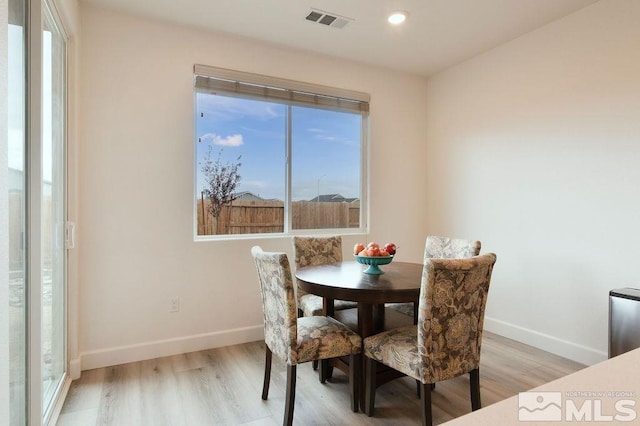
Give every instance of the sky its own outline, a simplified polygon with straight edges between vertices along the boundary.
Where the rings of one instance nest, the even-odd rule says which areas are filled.
[[[285,200],[285,186],[287,105],[205,93],[197,93],[196,142],[197,168],[196,199],[204,187],[204,178],[201,172],[203,160],[210,145],[213,149],[212,158],[216,159],[221,149],[222,163],[235,163],[239,156],[241,165],[239,171],[241,178],[237,192],[248,191],[266,199]],[[338,193],[346,197],[360,197],[361,151],[361,116],[357,114],[294,106],[292,112],[292,201],[309,200],[320,194]]]
[[[13,169],[23,171],[25,166],[25,123],[24,104],[25,100],[24,61],[24,30],[21,26],[8,24],[8,83],[7,90],[9,110],[8,115],[8,166]],[[45,182],[51,182],[54,164],[53,159],[54,140],[52,139],[53,131],[52,121],[53,117],[52,105],[53,101],[52,82],[53,77],[52,58],[52,33],[48,31],[43,31],[43,71],[42,85],[43,96],[42,109],[42,154],[43,162],[42,177]]]

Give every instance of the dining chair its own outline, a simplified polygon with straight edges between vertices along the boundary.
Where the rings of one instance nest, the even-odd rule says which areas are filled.
[[[452,259],[467,258],[479,255],[481,248],[481,242],[469,240],[436,236],[427,236],[425,246],[424,258],[441,258]]]
[[[306,266],[312,266],[329,264],[342,262],[342,236],[315,237],[293,236],[293,243],[295,265],[296,269]],[[324,315],[323,298],[319,296],[308,293],[301,289],[296,278],[296,294],[298,305],[298,317],[307,316]],[[344,310],[358,307],[356,302],[340,300],[334,300],[334,311]],[[332,369],[326,366],[326,375],[320,374],[319,380],[324,383],[325,379],[331,377]],[[318,362],[314,361],[312,364],[314,370],[318,369]]]
[[[293,236],[293,244],[296,269],[307,266],[312,266],[329,264],[342,262],[342,238],[339,236],[315,237]],[[307,293],[297,285],[297,296],[299,316],[306,316],[323,315],[323,298],[319,296]],[[334,311],[355,308],[357,307],[357,303],[352,301],[334,300]]]
[[[289,262],[286,253],[265,252],[258,246],[254,246],[251,251],[256,267],[260,285],[264,318],[265,350],[265,366],[262,396],[263,401],[268,398],[272,358],[273,353],[287,364],[286,392],[284,422],[284,426],[292,424],[295,401],[296,373],[296,366],[302,363],[345,356],[349,356],[349,383],[351,394],[351,409],[357,411],[359,399],[358,388],[360,369],[357,355],[361,353],[362,342],[360,336],[338,321],[330,317],[321,316],[297,317],[297,308]]]
[[[472,411],[481,408],[479,373],[479,368],[485,309],[493,267],[496,261],[496,254],[490,253],[481,256],[459,259],[426,259],[423,270],[418,312],[418,325],[397,328],[365,338],[363,344],[366,383],[365,400],[365,412],[371,417],[374,411],[377,363],[381,363],[417,380],[420,384],[423,425],[432,425],[431,404],[432,384],[466,374],[470,374],[470,388]]]
[[[427,236],[425,245],[424,256],[424,263],[426,263],[427,259],[438,258],[452,259],[465,258],[476,256],[480,254],[481,246],[481,242],[477,241],[453,238],[437,236]],[[412,316],[414,320],[414,324],[417,324],[417,302],[413,303],[395,303],[387,304],[386,306],[408,316]]]

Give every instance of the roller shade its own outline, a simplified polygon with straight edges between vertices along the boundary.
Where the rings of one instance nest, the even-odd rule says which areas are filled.
[[[194,69],[196,90],[253,98],[261,98],[269,101],[315,107],[319,107],[348,112],[361,113],[369,113],[369,95],[365,93],[295,81],[201,65],[195,65]]]

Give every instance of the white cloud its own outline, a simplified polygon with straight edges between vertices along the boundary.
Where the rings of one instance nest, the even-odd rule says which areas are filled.
[[[235,147],[243,145],[243,136],[240,134],[229,135],[225,137],[222,137],[216,134],[212,133],[206,133],[200,137],[200,142],[212,143],[215,145],[230,147]]]
[[[307,132],[311,133],[316,140],[331,142],[335,142],[350,146],[354,145],[355,147],[359,142],[354,143],[354,141],[348,138],[341,136],[337,136],[329,132],[324,129],[318,128],[306,128]]]

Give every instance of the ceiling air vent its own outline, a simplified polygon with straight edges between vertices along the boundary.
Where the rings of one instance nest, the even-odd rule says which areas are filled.
[[[349,23],[354,21],[354,19],[341,16],[335,13],[327,12],[317,9],[312,9],[310,13],[306,16],[306,20],[327,26],[336,28],[341,29],[348,25]]]

